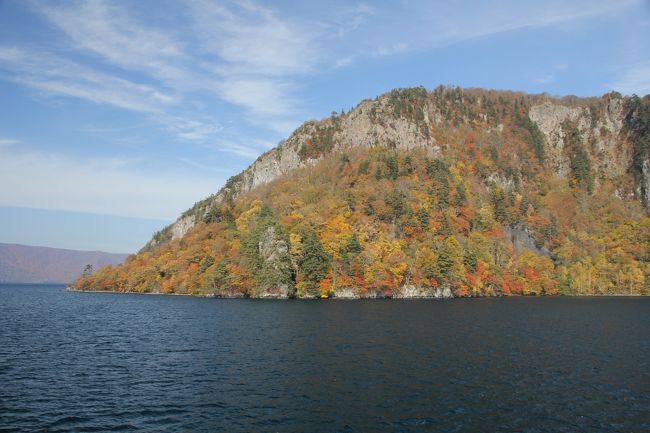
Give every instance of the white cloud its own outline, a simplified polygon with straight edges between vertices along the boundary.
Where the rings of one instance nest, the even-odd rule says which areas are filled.
[[[650,62],[643,62],[631,66],[621,73],[619,78],[611,85],[611,90],[616,90],[624,94],[636,94],[640,96],[650,94]]]
[[[295,125],[299,102],[295,95],[295,77],[314,72],[322,57],[317,42],[319,28],[282,18],[271,10],[249,1],[225,4],[204,0],[187,1],[190,20],[184,36],[135,18],[134,11],[103,0],[75,1],[54,7],[35,7],[48,21],[65,34],[76,51],[90,54],[124,71],[114,71],[111,76],[88,69],[52,79],[51,74],[35,73],[49,68],[31,67],[27,78],[21,77],[17,81],[45,92],[110,104],[125,109],[156,114],[153,118],[165,126],[180,141],[196,142],[213,140],[222,129],[218,121],[202,119],[202,109],[188,109],[192,92],[201,92],[204,97],[210,94],[246,110],[248,120],[258,126],[285,133],[287,124]],[[178,110],[149,103],[150,95],[141,95],[146,90],[172,98],[175,106],[184,106],[186,113],[178,116]],[[126,71],[134,71],[146,78],[147,86],[133,89],[132,83],[123,77]],[[56,58],[61,63],[70,62],[62,58]],[[198,38],[199,46],[190,42]]]
[[[571,24],[596,17],[617,15],[639,4],[639,0],[623,0],[615,2],[604,0],[577,0],[569,2],[562,0],[547,0],[543,2],[530,2],[515,0],[503,0],[494,2],[483,2],[464,0],[437,2],[425,0],[413,0],[394,7],[376,6],[356,20],[360,23],[350,32],[341,32],[345,42],[337,44],[341,47],[337,53],[343,57],[351,56],[357,61],[369,56],[389,56],[456,44],[468,40],[515,31],[555,26],[564,26],[566,30],[571,28]]]
[[[335,60],[334,63],[334,69],[337,69],[345,67],[353,63],[353,57],[351,56],[347,56]]]
[[[548,84],[554,82],[559,74],[567,69],[567,65],[561,64],[557,64],[548,70],[542,75],[537,77],[534,81],[539,84]]]
[[[399,43],[392,44],[388,46],[381,46],[377,48],[373,54],[381,57],[385,56],[389,56],[401,53],[408,50],[409,46],[405,43],[401,42]]]
[[[348,34],[354,32],[366,24],[369,17],[375,15],[375,9],[366,4],[362,3],[358,3],[358,4],[342,9],[340,13],[340,18],[335,20],[334,28],[335,28],[337,37],[342,38]]]
[[[56,209],[145,218],[174,219],[193,202],[214,192],[225,177],[218,182],[209,182],[190,173],[179,173],[172,175],[163,172],[147,174],[133,161],[115,158],[80,159],[59,154],[43,152],[9,152],[0,147],[0,191],[0,205],[11,206]]]
[[[204,45],[207,50],[217,55],[225,64],[223,68],[226,74],[250,74],[276,76],[308,73],[320,60],[320,54],[316,42],[319,32],[307,23],[282,19],[269,9],[248,1],[231,4],[228,8],[221,3],[202,0],[189,2]]]
[[[435,30],[431,34],[434,41],[449,42],[458,42],[464,40],[529,28],[535,28],[544,27],[586,19],[607,14],[617,13],[629,6],[638,4],[638,0],[624,0],[613,2],[602,0],[579,0],[568,2],[561,0],[549,0],[542,2],[503,1],[496,3],[488,2],[482,3],[470,2],[464,2],[449,4],[442,8],[432,5],[425,15],[428,22],[435,25]]]
[[[255,159],[261,155],[261,151],[253,147],[240,144],[230,141],[222,140],[209,147],[218,151],[237,155],[246,158],[251,159]]]
[[[211,71],[215,77],[210,86],[223,100],[246,109],[248,113],[248,120],[254,124],[286,134],[284,126],[289,123],[295,125],[294,117],[298,116],[300,102],[296,96],[297,86],[296,81],[302,77],[316,72],[316,68],[323,60],[320,39],[322,28],[316,23],[292,21],[250,1],[224,4],[205,0],[188,2],[202,46],[212,57],[212,62],[205,65],[206,70]]]
[[[7,77],[16,82],[38,90],[46,94],[73,97],[100,104],[104,104],[131,111],[143,113],[173,133],[176,138],[182,141],[199,141],[211,139],[223,129],[219,123],[195,112],[193,118],[190,114],[180,115],[174,114],[182,101],[182,95],[168,93],[156,87],[134,82],[85,67],[66,59],[43,53],[28,52],[20,49],[0,46],[0,71],[4,70]]]
[[[243,106],[249,109],[253,115],[262,116],[280,117],[295,114],[294,106],[295,102],[291,96],[291,86],[287,83],[282,81],[264,78],[226,78],[217,84],[217,91],[224,99],[232,103]]]
[[[16,139],[4,137],[0,137],[0,147],[2,147],[11,146],[19,143],[20,141]]]
[[[52,94],[74,97],[87,100],[95,103],[106,104],[127,110],[148,113],[155,113],[160,111],[163,106],[173,104],[177,102],[176,96],[162,91],[151,86],[134,82],[88,68],[62,58],[43,53],[29,52],[13,47],[0,46],[0,70],[4,70],[9,79],[27,86]]]
[[[125,10],[105,1],[92,0],[82,2],[76,1],[64,6],[60,4],[44,8],[39,3],[39,10],[57,27],[66,34],[77,48],[97,55],[114,65],[125,69],[146,71],[158,79],[171,85],[176,88],[183,83],[192,83],[189,70],[177,64],[191,61],[184,53],[180,44],[168,36],[169,30],[149,28],[141,22],[136,22]]]
[[[155,117],[155,120],[165,125],[167,129],[173,133],[177,139],[181,141],[198,142],[204,141],[212,138],[224,129],[222,125],[214,120],[197,115],[196,117],[190,118],[165,114],[161,114]]]
[[[183,163],[193,168],[206,172],[211,172],[223,174],[227,174],[228,170],[215,165],[211,165],[201,162],[196,161],[195,159],[184,157],[179,157],[178,160]]]

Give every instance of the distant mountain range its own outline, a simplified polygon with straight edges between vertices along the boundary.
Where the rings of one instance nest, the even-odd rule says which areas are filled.
[[[98,251],[82,251],[44,247],[0,243],[0,283],[69,283],[81,275],[87,265],[91,265],[95,270],[107,265],[116,265],[122,263],[128,255],[124,254],[107,253]]]

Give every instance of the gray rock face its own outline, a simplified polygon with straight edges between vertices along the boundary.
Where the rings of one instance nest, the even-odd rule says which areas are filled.
[[[645,160],[642,165],[641,180],[641,185],[639,185],[637,194],[640,196],[646,205],[646,206],[650,206],[650,160]]]
[[[562,125],[567,120],[580,123],[578,127],[582,132],[585,127],[584,122],[578,122],[582,118],[583,110],[580,108],[572,108],[552,103],[548,101],[543,104],[531,107],[529,111],[529,117],[535,122],[546,138],[547,145],[545,150],[547,155],[556,174],[561,177],[566,177],[569,172],[569,160],[564,151],[565,143],[565,135]]]
[[[261,235],[258,245],[260,255],[263,260],[276,270],[278,270],[280,265],[281,255],[288,253],[288,245],[284,240],[277,236],[276,230],[274,226],[269,226]]]
[[[181,238],[194,227],[196,223],[195,218],[192,214],[188,216],[179,218],[172,226],[171,229],[172,236],[172,240]]]
[[[506,236],[514,248],[515,254],[519,255],[522,251],[530,251],[538,255],[549,257],[551,256],[550,252],[545,248],[538,248],[534,239],[531,235],[529,229],[526,227],[516,225],[518,226],[506,226],[505,229]]]
[[[338,299],[360,299],[360,295],[358,293],[356,289],[348,287],[344,288],[336,288],[332,296],[332,297]]]
[[[424,136],[414,123],[405,118],[393,118],[387,114],[393,109],[388,104],[388,99],[385,95],[374,101],[365,100],[345,116],[339,117],[340,127],[333,135],[334,151],[360,147],[391,146],[397,149],[406,150],[417,148],[425,148],[431,156],[440,156],[441,150],[434,138]],[[240,195],[289,173],[298,168],[315,164],[319,159],[301,159],[299,152],[303,145],[311,138],[318,128],[332,126],[334,119],[328,118],[321,121],[308,121],[296,130],[288,139],[259,157],[251,166],[235,177],[234,181],[203,202],[204,213],[208,211],[211,204],[220,204],[227,197],[235,199]],[[177,239],[185,235],[201,218],[180,218],[170,226],[171,239]],[[430,116],[437,119],[441,117],[434,107],[426,106],[424,110],[424,122],[427,126],[431,125]],[[392,118],[387,123],[378,122],[372,118]],[[156,242],[151,241],[149,245],[154,247]],[[371,115],[373,108],[375,115]]]
[[[392,293],[392,298],[399,299],[419,299],[442,298],[453,298],[452,290],[448,287],[441,287],[435,288],[423,287],[419,287],[412,285],[405,285]],[[368,298],[373,299],[378,298],[382,298],[386,296],[383,292],[374,290],[369,290],[368,293],[360,294],[358,289],[348,287],[346,288],[336,288],[332,296],[332,297],[338,299],[355,299]]]
[[[393,298],[402,299],[432,298],[453,298],[453,295],[449,287],[441,287],[435,288],[419,287],[412,285],[405,285],[400,288],[400,290],[393,293]]]
[[[288,283],[282,282],[282,276],[287,272],[290,265],[288,258],[288,253],[289,249],[286,241],[277,234],[274,226],[269,226],[261,235],[258,244],[258,250],[261,258],[264,264],[264,271],[272,276],[275,276],[269,284],[261,288],[255,297],[266,298],[288,298],[294,295],[294,289]]]
[[[514,179],[505,176],[499,173],[493,173],[487,178],[488,182],[493,183],[498,186],[505,191],[510,191],[515,189],[515,183]]]
[[[537,125],[546,138],[546,145],[545,150],[551,165],[558,177],[565,178],[569,173],[569,158],[565,149],[565,132],[562,124],[568,121],[576,124],[582,138],[583,144],[589,155],[594,169],[601,177],[612,179],[618,176],[625,175],[631,156],[629,147],[621,144],[625,140],[620,140],[619,136],[623,127],[623,99],[613,97],[608,100],[605,110],[594,124],[589,108],[577,107],[569,107],[561,104],[554,100],[549,100],[541,104],[532,106],[529,111],[529,116]]]
[[[439,153],[439,148],[435,149],[436,143],[432,137],[427,137],[420,132],[418,126],[410,120],[402,117],[397,118],[383,115],[390,112],[391,108],[386,97],[382,97],[375,101],[364,101],[341,120],[342,129],[334,134],[334,140],[338,149],[342,149],[358,147],[392,146],[400,150],[408,150],[416,148],[431,148]],[[424,110],[424,125],[431,126],[428,113],[433,110],[427,105]],[[373,117],[391,119],[386,122],[373,120]],[[370,115],[374,108],[375,116]]]

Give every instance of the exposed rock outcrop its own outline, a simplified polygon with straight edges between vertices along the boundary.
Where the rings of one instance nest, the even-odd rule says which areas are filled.
[[[538,247],[528,228],[520,225],[513,226],[505,226],[506,237],[510,242],[516,254],[519,254],[524,251],[530,251],[540,256],[551,257],[550,251],[543,247]]]
[[[570,124],[576,127],[589,154],[597,172],[602,177],[611,179],[625,174],[628,169],[631,155],[629,147],[620,137],[623,126],[623,100],[619,97],[612,96],[607,98],[606,103],[601,106],[593,105],[589,108],[585,107],[569,107],[550,99],[541,104],[532,106],[529,111],[529,117],[535,122],[546,138],[546,150],[551,166],[559,177],[567,177],[569,173],[569,156],[565,147],[566,130],[565,125]]]
[[[279,236],[274,226],[269,226],[261,233],[258,245],[258,251],[264,267],[269,270],[274,274],[280,274],[284,273],[288,265],[288,257],[289,249],[286,241]],[[261,298],[281,298],[285,299],[294,296],[294,288],[287,283],[274,281],[270,284],[261,286],[255,296]]]
[[[172,240],[181,238],[190,230],[195,226],[196,222],[196,218],[193,214],[179,218],[171,227],[171,236]]]
[[[402,299],[432,298],[454,298],[451,290],[448,286],[444,287],[431,288],[423,287],[417,287],[413,285],[405,285],[393,293],[393,298]]]

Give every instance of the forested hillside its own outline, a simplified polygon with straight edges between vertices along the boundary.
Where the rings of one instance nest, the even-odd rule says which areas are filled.
[[[106,268],[77,280],[74,287],[81,289],[261,297],[422,297],[577,294],[650,294],[650,220],[647,213],[650,191],[650,98],[624,97],[613,92],[600,98],[553,98],[543,95],[440,87],[429,93],[422,88],[394,90],[371,101],[364,101],[349,113],[334,113],[328,119],[307,122],[275,149],[260,157],[248,170],[232,178],[221,191],[194,206],[121,266]]]

